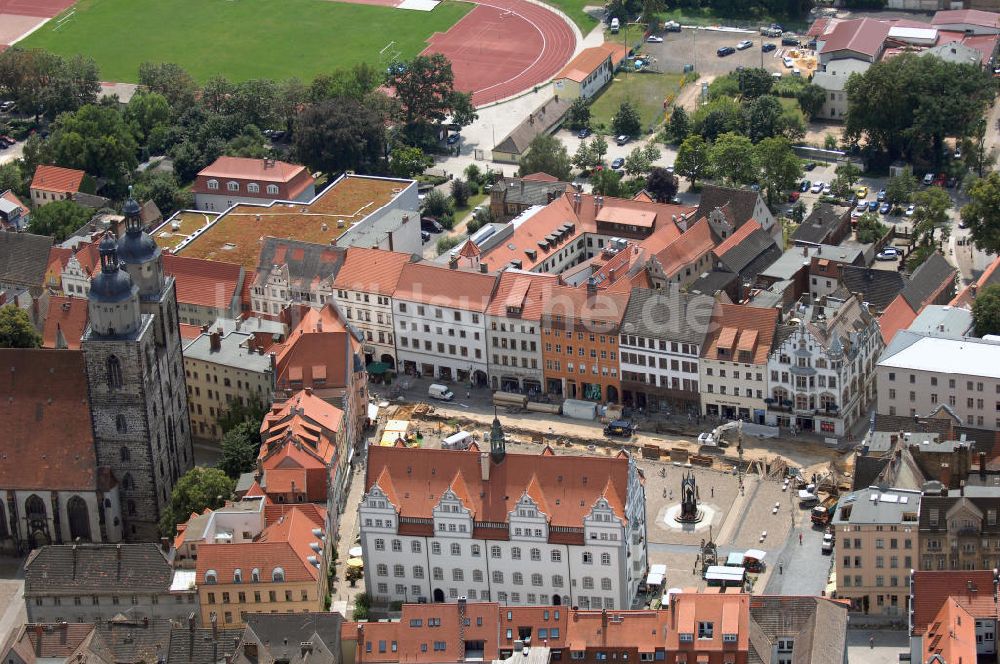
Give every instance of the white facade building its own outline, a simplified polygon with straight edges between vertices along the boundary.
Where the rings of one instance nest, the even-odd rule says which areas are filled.
[[[883,347],[882,337],[876,320],[857,296],[850,296],[846,301],[824,298],[795,312],[801,322],[779,331],[778,340],[768,358],[768,403],[767,424],[841,437],[848,434],[858,419],[867,415],[867,407],[875,395],[875,363]]]
[[[646,570],[645,498],[642,477],[631,458],[623,453],[614,458],[555,456],[548,447],[542,455],[504,455],[501,430],[493,452],[371,447],[365,495],[358,510],[367,586],[374,599],[388,601],[456,601],[459,597],[511,605],[561,605],[610,609],[631,608]]]

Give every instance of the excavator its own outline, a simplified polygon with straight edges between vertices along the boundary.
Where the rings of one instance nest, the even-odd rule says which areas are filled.
[[[736,429],[738,436],[742,436],[742,430],[743,420],[736,420],[722,424],[711,431],[699,434],[698,439],[699,445],[710,446],[727,447],[728,443],[724,439],[723,433],[729,430]]]

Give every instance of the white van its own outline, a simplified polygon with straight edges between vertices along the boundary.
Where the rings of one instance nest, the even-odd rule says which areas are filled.
[[[444,401],[452,401],[454,397],[453,392],[446,386],[438,384],[430,384],[428,391],[428,397]]]
[[[473,437],[471,433],[466,431],[460,431],[446,438],[442,442],[442,449],[455,450],[463,450],[467,449],[472,441]]]
[[[620,29],[620,22],[618,18],[612,18],[610,26],[610,30],[612,34],[618,33]]]

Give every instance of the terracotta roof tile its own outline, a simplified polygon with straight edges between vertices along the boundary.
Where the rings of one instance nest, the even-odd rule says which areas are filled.
[[[913,635],[923,634],[938,614],[950,597],[977,619],[998,619],[998,606],[994,598],[994,574],[992,570],[965,570],[921,571],[913,571],[912,630]]]
[[[673,275],[685,266],[697,261],[703,256],[711,251],[715,245],[707,219],[702,218],[690,227],[682,234],[657,255],[665,273],[669,276]],[[745,224],[740,230],[751,225]]]
[[[86,298],[70,296],[55,295],[50,297],[49,306],[43,329],[43,348],[65,348],[76,350],[80,348],[80,341],[87,325],[88,319],[88,303]]]
[[[612,69],[625,58],[625,44],[607,42],[602,45],[584,49],[566,65],[554,78],[558,79],[565,78],[578,82],[584,81],[611,56]]]
[[[330,303],[319,309],[303,306],[304,315],[283,343],[273,345],[271,351],[275,353],[275,382],[279,390],[296,390],[304,388],[321,389],[344,388],[349,381],[347,375],[348,369],[352,367],[353,338],[341,319],[336,308]]]
[[[751,354],[751,362],[755,364],[764,363],[770,350],[777,324],[779,311],[775,309],[761,308],[743,305],[718,303],[713,314],[708,335],[705,340],[702,356],[707,359],[722,359],[728,361],[741,361],[739,351],[754,348]],[[744,335],[757,333],[753,343]],[[723,358],[718,353],[720,348],[729,350]]]
[[[980,290],[990,284],[1000,283],[1000,257],[996,257],[993,261],[984,271],[975,282],[976,289]],[[970,309],[974,298],[973,295],[973,289],[971,284],[957,294],[950,303],[951,306],[963,306]]]
[[[243,268],[238,265],[210,260],[183,257],[170,254],[163,254],[163,264],[165,273],[173,275],[176,281],[176,296],[179,304],[228,310],[237,300],[245,278]]]
[[[60,193],[78,193],[85,175],[84,171],[49,165],[39,165],[36,169],[30,188]]]
[[[906,301],[902,294],[895,297],[892,301],[884,310],[879,318],[879,324],[882,337],[885,344],[889,344],[898,331],[908,328],[910,324],[914,321],[917,315]]]
[[[289,187],[284,196],[294,199],[315,181],[305,166],[279,161],[262,159],[221,156],[214,162],[200,171],[197,175],[193,190],[198,193],[219,193],[219,190],[210,190],[203,183],[212,178],[242,180],[284,184]]]
[[[496,275],[448,268],[443,266],[418,263],[408,263],[403,268],[394,295],[396,299],[461,309],[483,313],[487,308],[497,280]]]
[[[0,349],[0,403],[5,404],[4,429],[5,446],[0,456],[0,485],[11,489],[34,490],[77,490],[92,491],[96,489],[96,461],[90,416],[88,390],[82,351],[69,350],[31,349]]]
[[[469,507],[475,521],[506,522],[510,511],[536,478],[537,485],[533,490],[541,493],[548,504],[550,525],[579,528],[596,501],[604,494],[610,481],[620,499],[627,495],[628,461],[624,459],[575,456],[554,456],[507,454],[500,464],[490,460],[490,480],[483,481],[479,454],[426,448],[399,448],[375,446],[370,448],[365,487],[367,492],[386,475],[391,478],[393,490],[401,516],[429,518],[442,493],[461,475],[469,493]]]
[[[974,9],[963,9],[959,10],[945,10],[937,11],[932,19],[931,24],[935,26],[953,24],[967,24],[996,29],[1000,29],[1000,14]]]
[[[838,23],[826,37],[821,53],[826,54],[847,50],[874,57],[880,52],[891,27],[893,23],[867,18],[847,20]]]
[[[414,259],[410,254],[358,247],[348,247],[344,262],[334,280],[335,287],[348,290],[362,290],[367,292],[391,296],[394,292],[404,266]]]
[[[497,288],[486,312],[489,316],[511,317],[510,309],[519,310],[518,319],[538,321],[541,316],[545,301],[549,295],[552,287],[558,283],[559,279],[557,275],[531,273],[514,270],[506,270],[501,273]]]

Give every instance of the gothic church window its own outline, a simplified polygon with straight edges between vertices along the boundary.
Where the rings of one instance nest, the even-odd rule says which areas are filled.
[[[107,360],[107,380],[109,389],[114,390],[121,389],[123,385],[123,378],[120,360],[114,355],[110,355]]]

